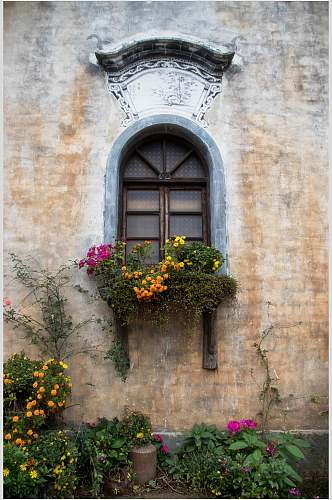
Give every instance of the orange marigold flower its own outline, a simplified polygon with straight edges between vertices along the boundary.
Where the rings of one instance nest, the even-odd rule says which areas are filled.
[[[33,388],[37,388],[38,386],[38,382],[34,382],[33,387]]]
[[[17,433],[18,431],[17,427],[16,429],[15,427],[13,430],[13,433]]]
[[[7,378],[5,378],[4,381],[5,385],[7,385],[11,383],[11,380]]]
[[[39,372],[35,371],[33,374],[34,377],[39,377]]]
[[[47,369],[48,371],[48,366],[47,365],[43,365],[42,369],[46,371]]]
[[[60,401],[59,403],[58,401],[58,406],[61,407],[65,404],[64,403]]]
[[[15,441],[16,446],[17,445],[21,445],[22,443],[22,439],[21,438],[17,438]]]
[[[40,409],[39,412],[40,415],[44,415],[45,413],[43,409]]]
[[[45,387],[41,386],[39,389],[40,394],[41,393],[45,392]]]
[[[39,416],[40,412],[37,408],[35,411],[34,409],[34,414],[35,416]]]
[[[11,434],[9,433],[4,436],[5,440],[11,440]]]
[[[32,400],[34,401],[31,401],[31,406],[35,406],[37,404],[36,400]]]
[[[142,281],[142,285],[145,285],[147,282],[144,278]]]
[[[51,395],[54,396],[57,394],[57,390],[53,389],[51,391]]]
[[[37,394],[37,399],[42,399],[43,398],[42,394]]]
[[[54,389],[57,389],[55,390],[59,389],[59,385],[57,384],[55,384],[54,387]]]
[[[26,413],[26,416],[30,418],[31,417],[33,416],[33,413],[30,411]]]
[[[30,429],[27,431],[27,435],[29,436],[33,435],[33,431],[34,430]]]
[[[31,402],[28,402],[26,406],[27,409],[30,409],[31,407]]]
[[[13,416],[12,418],[13,422],[18,422],[19,420],[19,416]]]
[[[48,401],[48,403],[47,403],[49,407],[54,407],[55,405],[56,404],[52,401]]]
[[[44,372],[40,372],[39,375],[40,378],[42,378],[46,375],[45,374]]]

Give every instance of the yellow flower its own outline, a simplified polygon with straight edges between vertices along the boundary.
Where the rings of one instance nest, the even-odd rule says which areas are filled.
[[[172,259],[172,257],[171,256],[167,256],[166,260],[167,259],[169,261],[173,260]]]
[[[13,422],[18,422],[19,421],[19,417],[17,416],[15,416],[12,418]]]
[[[35,470],[31,470],[29,473],[31,478],[34,479],[36,479],[38,476],[38,472]]]
[[[8,468],[4,468],[3,471],[4,478],[5,477],[7,477],[10,473],[9,469]]]
[[[142,432],[140,432],[136,434],[136,438],[141,439],[144,437],[144,433]]]
[[[19,468],[20,468],[21,471],[25,471],[26,469],[27,464],[21,464]]]
[[[47,403],[49,407],[52,407],[56,404],[52,401],[48,401],[48,403]]]
[[[166,244],[169,244],[170,240],[168,238],[166,241]]]
[[[68,365],[62,361],[60,361],[59,364],[61,366],[65,369],[69,368],[68,367]]]
[[[33,430],[31,429],[30,428],[27,432],[27,435],[30,436],[33,434]]]
[[[174,247],[178,247],[178,243],[176,241],[173,245]]]
[[[182,262],[179,263],[180,268],[183,268],[184,267],[184,263]]]
[[[31,417],[33,416],[33,413],[30,411],[26,413],[26,416],[30,418]]]

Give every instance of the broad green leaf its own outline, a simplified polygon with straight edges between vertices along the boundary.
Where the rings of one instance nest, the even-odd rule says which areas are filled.
[[[115,439],[115,440],[111,442],[111,447],[114,448],[120,448],[124,445],[125,441],[125,439]]]
[[[286,463],[284,466],[285,470],[285,471],[289,477],[290,476],[296,480],[296,481],[301,482],[302,482],[302,478],[290,465]]]
[[[246,442],[242,441],[235,441],[237,442],[233,442],[229,447],[230,450],[234,450],[243,449],[248,447],[248,444]]]
[[[302,459],[305,458],[304,455],[300,449],[296,446],[289,444],[288,443],[285,447],[288,452],[296,458]]]
[[[262,456],[262,452],[258,449],[255,450],[255,451],[247,456],[243,463],[244,466],[249,466],[255,464],[255,465],[259,463],[261,460]]]
[[[297,486],[296,483],[295,483],[288,478],[289,477],[284,477],[283,482],[284,480],[284,484],[285,482],[288,486],[295,487]]]
[[[301,448],[310,448],[311,446],[311,444],[307,441],[303,439],[297,438],[296,437],[293,441],[293,443]]]

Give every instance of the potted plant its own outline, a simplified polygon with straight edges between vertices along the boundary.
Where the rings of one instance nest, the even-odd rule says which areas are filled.
[[[157,449],[153,443],[154,439],[149,417],[137,411],[128,411],[128,409],[122,422],[122,431],[128,442],[130,447],[129,456],[132,462],[136,480],[140,485],[154,479],[156,475],[157,455]]]

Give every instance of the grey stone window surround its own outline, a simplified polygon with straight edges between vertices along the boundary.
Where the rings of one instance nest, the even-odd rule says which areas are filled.
[[[223,272],[228,272],[226,217],[226,200],[224,170],[222,158],[218,147],[213,138],[199,125],[187,118],[168,114],[162,114],[142,118],[126,128],[115,141],[108,157],[105,180],[104,242],[113,242],[117,236],[120,184],[120,168],[124,154],[133,143],[153,133],[172,133],[186,139],[198,148],[202,154],[209,168],[210,214],[210,224],[211,244],[220,250],[225,257],[226,261],[223,267]]]

